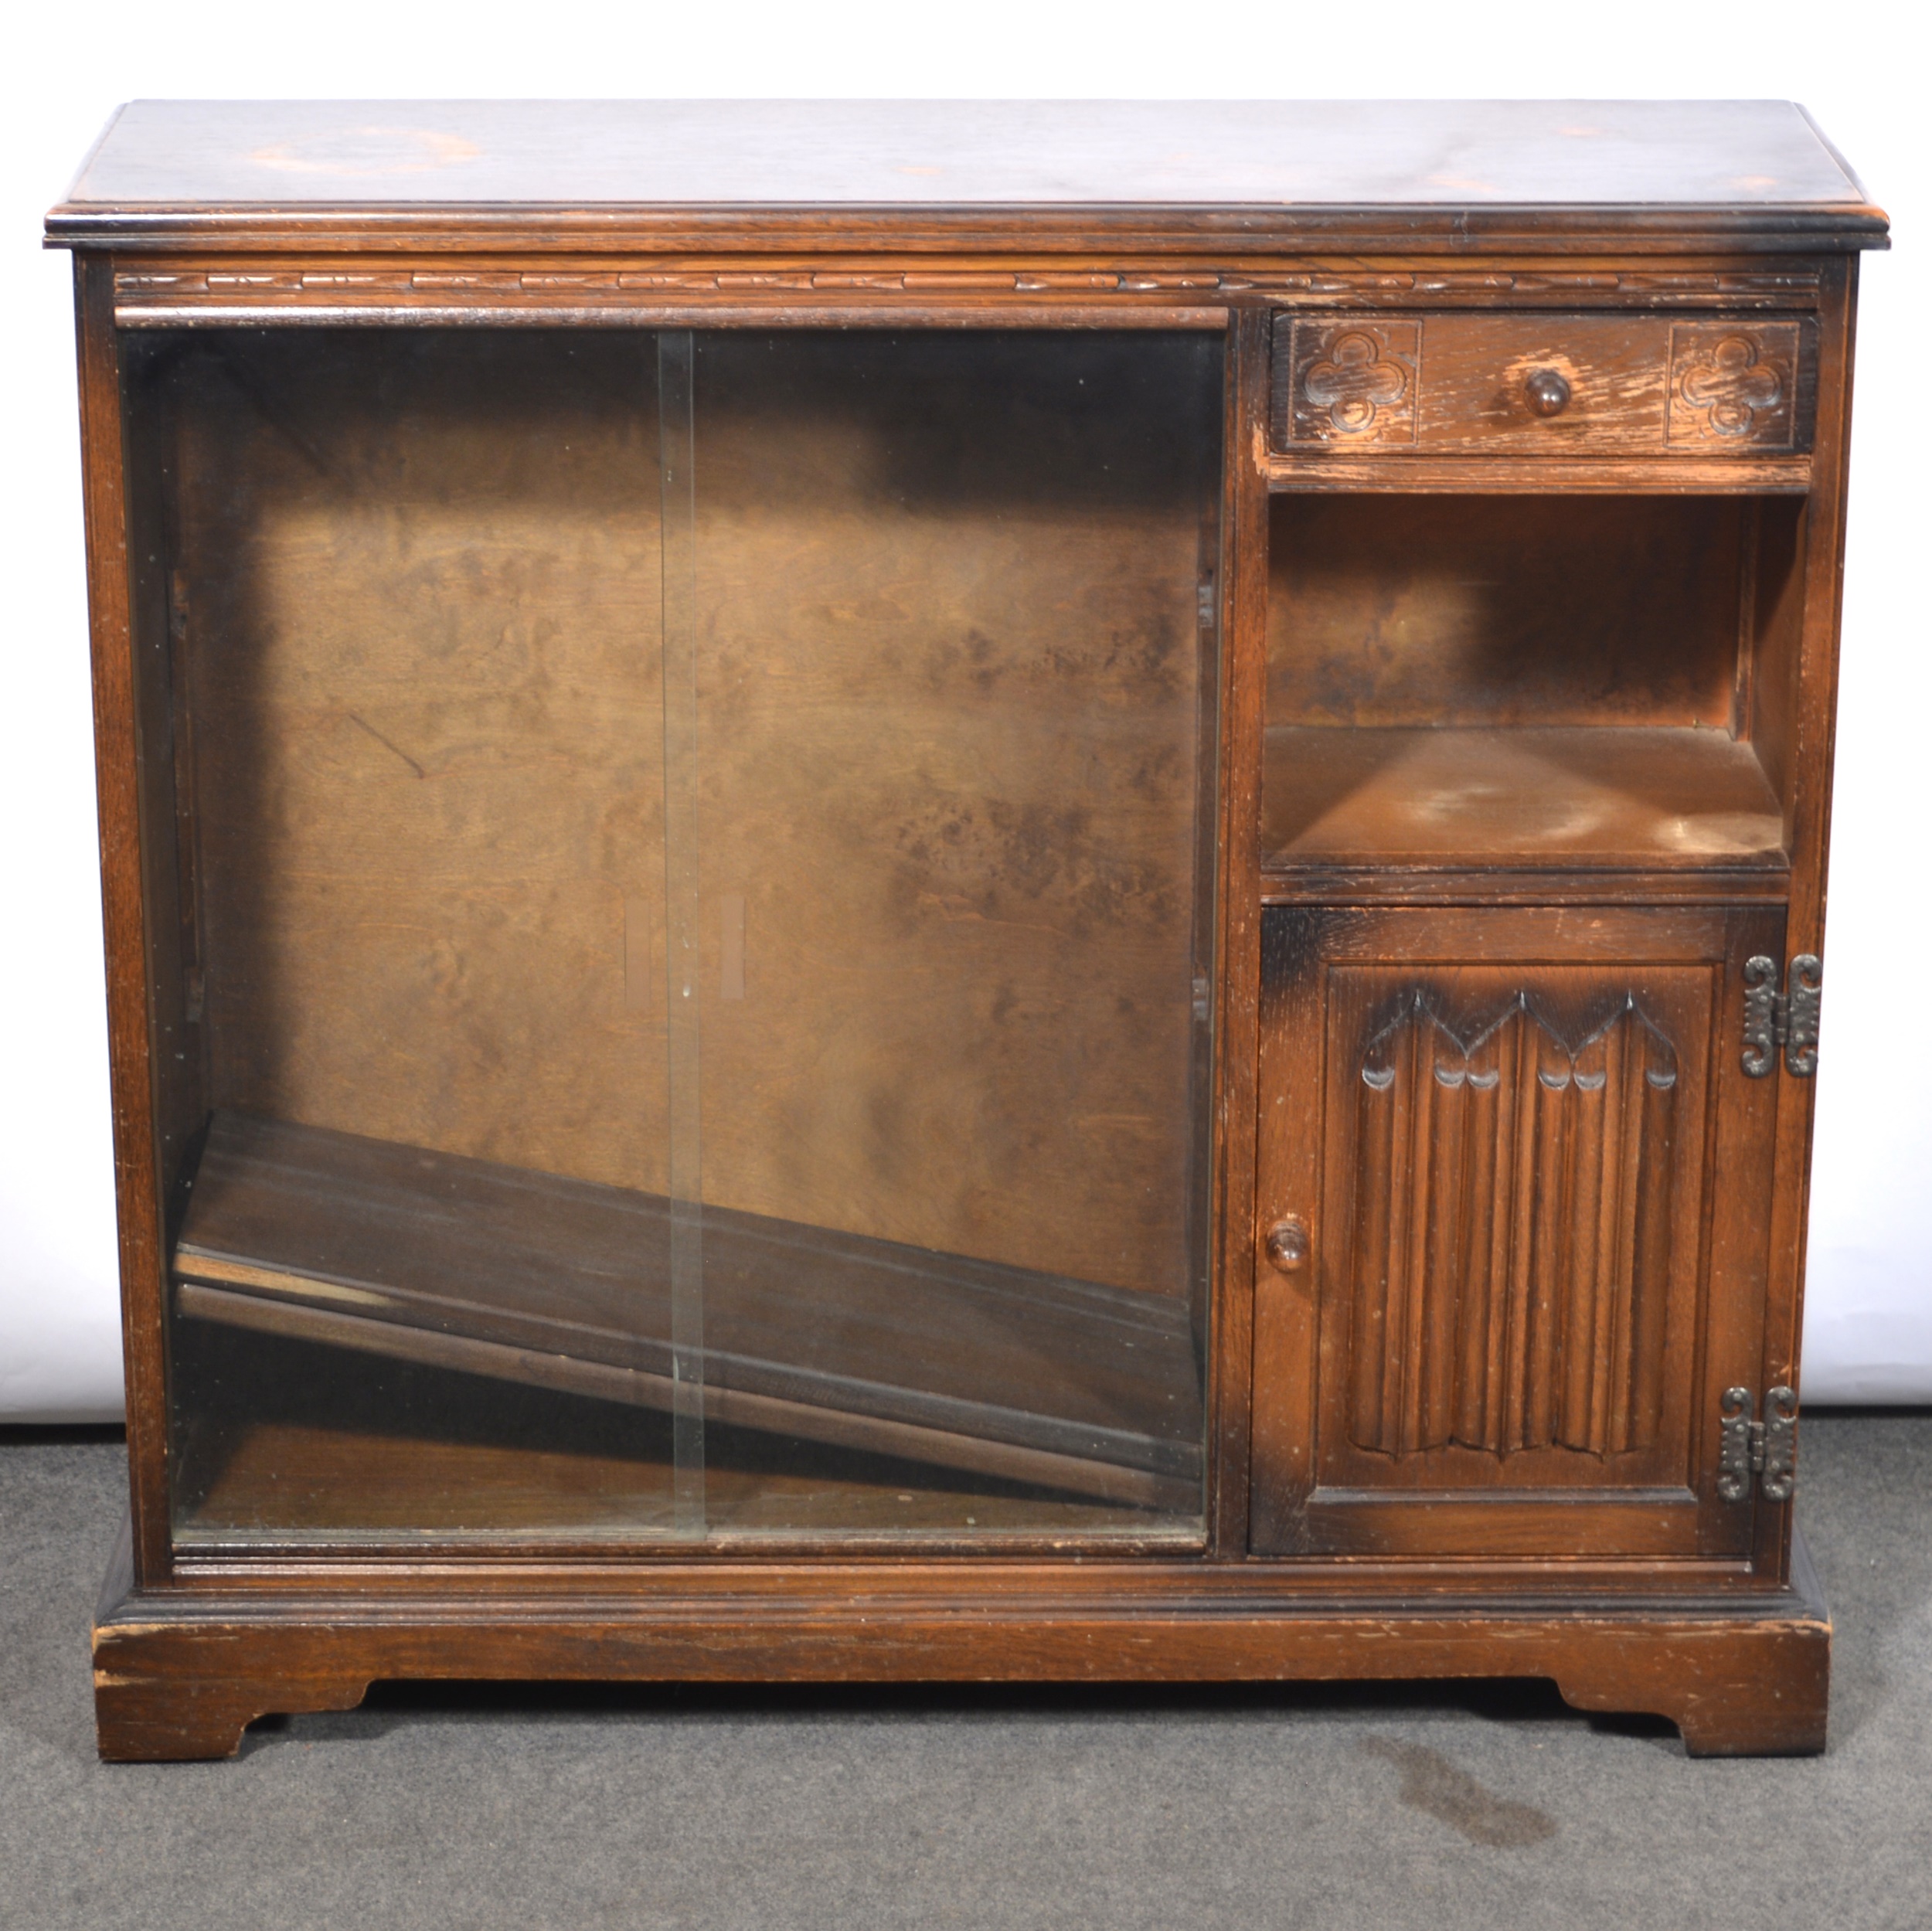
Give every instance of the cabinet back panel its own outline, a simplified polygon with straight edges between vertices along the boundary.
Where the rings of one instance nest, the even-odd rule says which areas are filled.
[[[1129,337],[699,335],[696,362],[698,699],[703,1192],[713,1204],[1121,1286],[1184,1294],[1199,1283],[1198,813],[1205,772],[1197,582],[1216,455],[1218,343]],[[558,334],[223,331],[148,350],[172,405],[178,675],[194,720],[182,793],[210,1105],[656,1194],[668,1186],[663,620],[655,337],[615,329]]]
[[[547,1171],[662,1188],[662,1029],[613,994],[624,897],[662,874],[661,605],[654,371],[649,338],[294,341],[267,334],[186,348],[179,366],[179,500],[200,925],[206,989],[211,1105]]]
[[[1271,504],[1267,721],[1272,725],[1730,725],[1735,706],[1744,504],[1726,498],[1364,496],[1282,495]]]
[[[828,335],[700,336],[696,387],[705,1169],[728,1185],[730,1205],[1118,1285],[1170,1289],[1189,1277],[1189,1178],[1196,1172],[1190,975],[1210,969],[1196,926],[1203,693],[1198,596],[1220,345],[1210,341],[909,336],[889,344]]]

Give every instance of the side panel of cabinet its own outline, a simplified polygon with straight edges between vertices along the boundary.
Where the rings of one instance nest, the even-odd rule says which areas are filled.
[[[1580,909],[1284,910],[1270,913],[1264,942],[1252,1545],[1257,1552],[1484,1556],[1743,1557],[1750,1548],[1751,1504],[1723,1503],[1715,1491],[1721,1390],[1755,1380],[1762,1342],[1776,1086],[1742,1071],[1743,962],[1754,952],[1780,957],[1782,916],[1776,910]]]

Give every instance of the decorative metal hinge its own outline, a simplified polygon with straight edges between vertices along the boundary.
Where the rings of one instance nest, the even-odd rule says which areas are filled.
[[[1742,1066],[1748,1076],[1763,1079],[1772,1072],[1780,1049],[1787,1071],[1794,1076],[1809,1077],[1816,1071],[1822,963],[1815,954],[1797,954],[1790,963],[1785,992],[1778,992],[1777,962],[1764,954],[1748,958],[1743,970],[1746,992]]]
[[[1794,1490],[1798,1399],[1792,1388],[1778,1385],[1766,1392],[1764,1420],[1753,1419],[1753,1400],[1749,1390],[1740,1385],[1726,1389],[1722,1399],[1722,1431],[1717,1491],[1724,1501],[1736,1502],[1748,1496],[1753,1475],[1758,1477],[1760,1492],[1766,1500],[1780,1503],[1790,1498]]]

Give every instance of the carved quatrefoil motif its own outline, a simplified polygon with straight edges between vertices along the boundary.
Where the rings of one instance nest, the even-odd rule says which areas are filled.
[[[1799,342],[1798,326],[1772,323],[1745,329],[1708,325],[1682,325],[1673,330],[1669,436],[1672,442],[1747,444],[1762,448],[1791,447],[1794,437]]]
[[[1413,442],[1416,421],[1416,373],[1419,359],[1419,326],[1413,321],[1381,321],[1371,324],[1325,322],[1298,318],[1292,324],[1290,439],[1299,442],[1346,440],[1355,443]]]
[[[1349,436],[1360,434],[1373,427],[1380,406],[1400,403],[1408,392],[1408,372],[1398,362],[1383,358],[1380,345],[1372,334],[1357,329],[1336,336],[1327,356],[1309,366],[1304,379],[1303,393],[1309,403],[1325,410],[1335,429]]]
[[[1727,436],[1749,435],[1760,412],[1775,406],[1784,397],[1784,385],[1775,371],[1761,364],[1757,345],[1743,335],[1730,335],[1718,341],[1706,359],[1693,363],[1682,376],[1681,393],[1695,407],[1707,411],[1711,430]]]

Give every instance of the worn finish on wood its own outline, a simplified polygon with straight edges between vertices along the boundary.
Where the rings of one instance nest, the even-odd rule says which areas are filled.
[[[1253,1268],[1255,1096],[1261,934],[1259,834],[1265,687],[1267,491],[1264,474],[1247,456],[1266,404],[1267,316],[1252,309],[1239,316],[1230,342],[1219,581],[1219,820],[1216,877],[1214,1222],[1216,1264],[1207,1341],[1210,1349],[1209,1550],[1223,1561],[1246,1551],[1252,1379],[1252,1304],[1245,1287]]]
[[[1270,874],[1338,864],[1440,867],[1481,860],[1501,868],[1598,867],[1651,874],[1689,868],[1784,872],[1787,864],[1781,807],[1753,747],[1719,729],[1587,726],[1435,729],[1413,726],[1351,728],[1282,726],[1267,731],[1263,845]]]
[[[158,1598],[111,1589],[96,1621],[94,1654],[104,1756],[118,1759],[233,1754],[250,1718],[275,1711],[349,1707],[374,1679],[388,1677],[671,1681],[1315,1681],[1358,1678],[1549,1676],[1580,1708],[1658,1712],[1678,1722],[1692,1754],[1808,1753],[1824,1748],[1831,1627],[1801,1547],[1791,1584],[1747,1596],[1604,1601],[1582,1615],[1531,1590],[1436,1603],[1412,1593],[1375,1597],[1338,1582],[1323,1596],[1298,1601],[1255,1568],[1219,1581],[1166,1562],[1090,1565],[1063,1572],[1049,1596],[1031,1593],[1012,1567],[903,1566],[862,1597],[786,1567],[673,1576],[649,1596],[609,1587],[422,1591],[332,1607],[313,1595],[214,1589]]]
[[[1784,869],[1789,858],[1794,732],[1801,692],[1791,674],[1794,607],[1804,581],[1797,550],[1802,503],[1732,497],[1432,495],[1405,496],[1277,495],[1271,511],[1268,739],[1264,847],[1270,872],[1307,866],[1492,865],[1641,871]]]
[[[1753,543],[1753,508],[1742,499],[1422,495],[1396,501],[1349,495],[1276,496],[1270,509],[1268,722],[1276,726],[1675,725],[1735,728],[1740,658],[1748,662],[1760,580],[1789,555],[1760,558]],[[1788,525],[1793,512],[1774,504],[1761,520]]]
[[[1689,323],[1653,315],[1456,314],[1414,316],[1282,317],[1276,321],[1273,436],[1277,450],[1309,445],[1384,453],[1544,455],[1743,457],[1810,450],[1815,399],[1815,325],[1734,316]]]
[[[831,267],[808,254],[757,267],[689,264],[615,269],[588,255],[531,270],[501,253],[386,267],[360,253],[315,259],[293,267],[240,254],[151,257],[114,271],[115,321],[126,329],[235,325],[733,325],[792,322],[840,326],[1225,327],[1228,301],[1257,296],[1287,311],[1332,311],[1364,300],[1380,308],[1476,307],[1506,299],[1519,311],[1590,304],[1592,311],[1811,311],[1819,301],[1820,272],[1800,259],[1759,267],[1742,260],[1704,273],[1638,270],[1608,263],[1579,271],[1492,263],[1475,271],[1448,263],[1405,271],[1366,272],[1344,260],[1311,267],[1294,257],[1226,263],[1092,259],[1073,267],[1048,256],[1022,265],[934,267],[931,257],[849,255]],[[1714,465],[1679,452],[1661,471],[1672,488],[1758,486],[1774,457],[1745,458],[1733,450]],[[1808,465],[1787,457],[1774,474],[1802,489]],[[1329,448],[1318,474],[1336,474],[1346,454]],[[1563,459],[1544,450],[1537,474],[1560,474]],[[1434,459],[1417,460],[1396,475],[1420,474]]]
[[[426,229],[515,237],[536,246],[791,243],[834,222],[852,240],[939,247],[1072,246],[1110,232],[1182,246],[1207,235],[1243,250],[1324,237],[1384,249],[1424,239],[1524,240],[1564,249],[1580,230],[1634,241],[1845,247],[1881,244],[1884,219],[1801,110],[1787,103],[765,102],[138,103],[121,110],[49,225],[63,243],[211,235],[268,242],[294,226],[383,243]]]
[[[1856,263],[1832,263],[1821,301],[1821,338],[1835,353],[1824,365],[1819,403],[1819,447],[1828,454],[1795,542],[1803,571],[1784,612],[1782,653],[1788,703],[1789,810],[1794,866],[1787,927],[1787,954],[1825,955],[1825,902],[1838,674],[1838,619],[1843,588],[1846,472],[1849,462],[1853,333],[1857,294]],[[1777,1182],[1772,1203],[1762,1385],[1797,1385],[1815,1081],[1785,1078],[1778,1081]],[[1781,1571],[1791,1556],[1791,1511],[1760,1510],[1754,1560]]]
[[[257,1710],[345,1706],[379,1674],[1179,1677],[1546,1672],[1585,1705],[1665,1711],[1696,1751],[1821,1746],[1829,1638],[1784,1501],[1717,1493],[1718,1397],[1794,1382],[1812,1082],[1740,1069],[1744,958],[1820,954],[1856,263],[1884,221],[1801,112],[1777,104],[1492,104],[144,106],[113,129],[49,235],[80,250],[83,400],[136,1534],[99,1630],[103,1749],[123,1756],[217,1752]],[[685,329],[715,379],[692,533],[711,559],[712,889],[689,931],[713,1053],[718,1209],[1106,1287],[1183,1334],[1204,1375],[1206,1518],[1182,1523],[975,1459],[1059,1452],[997,1430],[923,1464],[893,1440],[788,1441],[763,1389],[716,1383],[709,1545],[642,1552],[637,1534],[681,1521],[668,1423],[650,1406],[568,1392],[569,1375],[660,1369],[419,1322],[416,1362],[364,1348],[373,1311],[193,1274],[172,1245],[208,1113],[225,1105],[645,1194],[663,1192],[659,1073],[674,924],[650,874],[661,810],[659,442],[645,331]],[[165,1373],[168,1255],[201,1308]],[[1131,395],[1135,342],[1171,361],[1164,416]],[[1043,790],[1000,759],[1019,719],[1046,749]],[[959,997],[919,1038],[890,1022],[941,983]],[[1046,369],[1091,378],[1078,435]],[[816,1054],[868,1103],[826,1113]],[[1025,1132],[1032,1083],[1079,1096]],[[986,466],[973,438],[1003,423],[1014,460]],[[826,865],[801,839],[805,821],[843,825]],[[799,948],[772,1003],[772,937]]]

